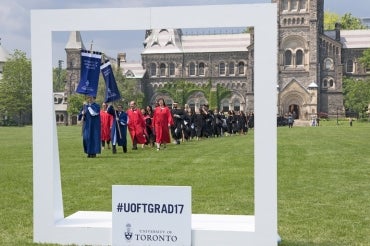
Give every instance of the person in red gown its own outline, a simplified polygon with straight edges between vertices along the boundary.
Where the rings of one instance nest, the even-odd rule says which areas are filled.
[[[132,100],[129,105],[131,107],[127,110],[128,120],[128,128],[131,138],[133,147],[132,148],[133,150],[137,150],[137,144],[145,144],[146,142],[145,127],[145,123],[144,118],[140,110],[136,108],[136,103]]]
[[[170,109],[167,107],[165,103],[163,98],[158,99],[158,106],[154,109],[153,120],[153,126],[155,131],[156,141],[157,151],[159,151],[162,144],[164,148],[166,148],[166,144],[171,142],[169,128],[171,126],[174,124]]]
[[[107,148],[110,149],[110,140],[111,142],[110,133],[111,129],[113,120],[113,116],[108,113],[107,112],[108,105],[106,103],[102,103],[102,108],[100,112],[101,128],[101,141],[102,149],[106,148],[105,147],[105,144],[107,144]]]

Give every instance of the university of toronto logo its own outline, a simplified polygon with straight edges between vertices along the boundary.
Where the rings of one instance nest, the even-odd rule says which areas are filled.
[[[132,239],[133,233],[131,231],[131,224],[129,223],[127,224],[126,225],[126,232],[124,233],[125,235],[126,240],[129,241]]]

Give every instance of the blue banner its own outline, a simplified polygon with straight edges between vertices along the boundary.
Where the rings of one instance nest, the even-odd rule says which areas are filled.
[[[76,90],[77,93],[86,95],[96,97],[97,94],[99,78],[101,61],[101,53],[84,51],[81,51],[81,68],[80,81]]]
[[[121,96],[118,89],[114,75],[112,69],[110,62],[108,61],[100,67],[102,74],[104,78],[106,87],[105,98],[104,102],[110,102],[115,101],[121,99]]]

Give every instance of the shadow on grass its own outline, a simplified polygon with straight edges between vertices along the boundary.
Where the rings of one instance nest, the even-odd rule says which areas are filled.
[[[280,246],[335,246],[342,245],[338,242],[309,242],[291,241],[282,239],[282,241],[277,245]]]

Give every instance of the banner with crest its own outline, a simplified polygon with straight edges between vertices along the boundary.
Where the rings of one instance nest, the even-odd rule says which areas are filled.
[[[100,52],[96,52],[83,50],[81,52],[81,69],[80,80],[78,86],[76,90],[77,93],[86,95],[96,97],[98,88],[99,77],[102,54]]]
[[[104,103],[105,101],[106,103],[115,101],[121,99],[121,96],[117,86],[116,82],[111,65],[112,64],[108,61],[106,61],[102,66],[101,64],[100,69],[104,78],[106,87]]]

